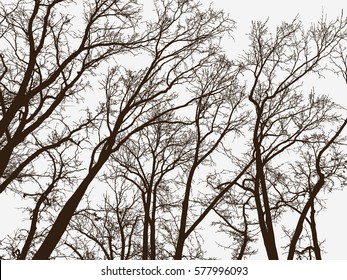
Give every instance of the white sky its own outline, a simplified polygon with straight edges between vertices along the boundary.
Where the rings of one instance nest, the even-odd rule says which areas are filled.
[[[254,1],[245,0],[239,1],[217,0],[213,0],[212,7],[216,9],[222,9],[229,13],[231,18],[235,20],[237,24],[237,29],[233,35],[234,40],[226,40],[224,46],[227,51],[231,53],[230,58],[247,46],[247,34],[252,20],[260,20],[264,21],[269,17],[269,24],[275,26],[283,21],[291,21],[296,15],[307,25],[318,20],[323,14],[327,14],[328,18],[332,20],[341,15],[343,8],[347,14],[347,1],[339,0],[333,0],[307,1],[303,0],[279,1],[270,0]],[[322,256],[329,259],[347,259],[347,240],[345,237],[347,230],[347,222],[341,213],[347,213],[347,190],[331,194],[327,203],[327,210],[319,215],[318,222],[319,231],[318,233],[320,238],[327,238],[324,247],[328,254]],[[0,233],[0,238],[3,238],[3,231],[6,227],[6,231],[13,227],[10,231],[15,229],[17,225],[15,221],[20,222],[21,219],[14,219],[20,213],[12,203],[11,196],[7,195],[0,195],[0,218],[2,222],[5,220],[6,226],[1,226]],[[347,107],[347,86],[342,79],[335,78],[330,78],[326,81],[320,81],[321,85],[317,86],[317,91],[322,90],[330,93],[335,100]],[[207,238],[205,245],[211,250],[215,252],[215,257],[227,258],[228,256],[225,251],[219,250],[212,239]],[[211,1],[199,0],[204,4],[208,5]],[[152,2],[152,0],[140,0],[141,3]],[[208,226],[208,220],[203,223],[203,226]],[[13,199],[13,204],[19,201]],[[261,255],[255,257],[258,259]],[[210,234],[207,232],[206,237]]]

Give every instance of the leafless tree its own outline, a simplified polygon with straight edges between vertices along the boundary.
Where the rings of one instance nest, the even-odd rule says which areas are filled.
[[[31,257],[48,231],[47,224],[49,224],[57,209],[62,207],[65,195],[71,185],[77,182],[80,163],[75,156],[76,152],[75,145],[71,144],[45,153],[45,162],[47,165],[39,171],[36,171],[30,174],[30,179],[26,181],[25,188],[21,189],[18,185],[16,191],[22,198],[24,202],[22,207],[24,216],[29,224],[29,229],[20,229],[14,238],[17,242],[13,246],[13,238],[10,237],[3,241],[10,245],[4,250],[18,251],[15,257],[11,252],[12,257],[19,259],[25,259]],[[38,165],[31,167],[38,170]]]
[[[65,239],[60,242],[63,246],[58,246],[61,252],[66,245],[71,249],[78,259],[89,259],[91,255],[95,259],[119,259],[123,260],[130,259],[140,259],[142,252],[141,236],[142,232],[141,219],[141,202],[139,193],[134,191],[132,187],[121,177],[115,172],[116,176],[102,176],[108,184],[109,191],[104,194],[104,199],[103,204],[93,206],[93,199],[88,200],[85,208],[77,211],[73,217],[69,226]],[[71,252],[65,250],[65,254],[66,258],[71,258]]]
[[[272,36],[269,32],[265,23],[255,22],[250,33],[251,44],[250,49],[242,58],[240,65],[245,69],[245,73],[250,73],[249,98],[254,107],[254,121],[252,141],[250,150],[255,161],[254,175],[250,179],[258,215],[258,220],[264,243],[269,259],[278,259],[277,245],[275,240],[274,223],[284,211],[280,206],[278,196],[282,199],[287,193],[292,193],[292,189],[281,189],[286,173],[280,166],[286,164],[282,154],[290,154],[290,150],[297,145],[302,145],[311,138],[315,136],[318,130],[322,127],[341,122],[341,118],[338,114],[338,106],[329,100],[328,96],[316,96],[314,90],[306,97],[301,93],[303,78],[314,72],[321,76],[326,68],[325,64],[346,34],[346,22],[342,18],[329,23],[324,18],[305,33],[301,23],[296,19],[291,23],[284,23],[276,29],[276,33]],[[301,220],[306,216],[307,210],[301,214]],[[291,242],[295,248],[295,237]],[[302,220],[297,226],[301,228]]]
[[[192,138],[194,138],[192,158],[183,178],[185,187],[180,218],[180,223],[176,248],[175,259],[182,259],[184,246],[185,241],[206,215],[207,211],[202,216],[189,215],[190,209],[193,209],[192,201],[199,201],[198,196],[193,198],[194,186],[194,181],[198,168],[204,166],[212,166],[214,163],[214,158],[215,154],[225,138],[230,135],[234,137],[240,133],[241,129],[247,122],[247,112],[242,112],[242,103],[245,98],[243,88],[238,85],[237,76],[238,72],[233,66],[232,62],[224,57],[220,57],[216,62],[207,69],[197,72],[197,81],[192,90],[198,97],[194,107],[193,124],[191,131]],[[206,181],[210,174],[210,170],[201,180]],[[199,185],[199,189],[203,186],[204,183]]]
[[[191,99],[177,105],[177,95],[173,92],[177,86],[184,87],[194,77],[194,73],[203,66],[211,64],[219,50],[218,39],[231,30],[232,26],[230,21],[221,14],[210,9],[204,12],[200,11],[199,6],[190,1],[163,1],[156,4],[157,20],[152,23],[147,22],[148,43],[143,54],[147,58],[148,64],[143,70],[133,70],[120,66],[116,66],[110,69],[103,84],[106,95],[106,101],[104,105],[106,109],[104,120],[100,124],[99,142],[92,151],[90,163],[88,171],[74,193],[63,207],[46,238],[33,258],[38,259],[47,259],[63,235],[77,207],[91,182],[113,153],[117,153],[124,143],[141,130],[160,121],[160,117],[170,112],[187,106],[191,103]]]
[[[0,4],[0,195],[14,194],[21,199],[27,228],[22,228],[0,240],[1,258],[22,259],[206,259],[203,245],[202,222],[213,216],[212,229],[228,238],[217,244],[231,250],[231,259],[244,259],[256,254],[255,243],[262,240],[269,259],[278,259],[281,246],[288,259],[322,259],[324,254],[317,218],[318,213],[324,209],[324,199],[329,192],[341,188],[346,182],[346,162],[345,109],[307,84],[312,77],[324,79],[326,75],[339,75],[346,80],[346,57],[347,20],[342,17],[330,22],[324,17],[306,30],[297,18],[290,22],[284,22],[271,32],[266,22],[253,22],[249,34],[250,44],[240,57],[229,59],[220,46],[221,39],[233,30],[235,24],[226,15],[211,8],[204,9],[194,0],[153,0],[151,19],[143,18],[141,5],[131,0],[96,0],[91,2],[66,0],[19,0],[9,4]],[[284,242],[279,245],[277,232],[282,228]],[[292,216],[293,224],[286,224],[284,217]],[[74,15],[72,7],[82,12]],[[93,103],[88,102],[88,96],[93,96]]]
[[[183,121],[175,120],[174,114],[169,114],[160,119],[160,123],[154,125],[145,129],[138,135],[137,139],[133,139],[123,146],[125,147],[113,158],[117,165],[124,169],[122,177],[133,184],[134,187],[140,192],[143,206],[143,246],[142,259],[158,259],[158,246],[163,247],[163,237],[161,237],[162,230],[159,225],[163,225],[162,220],[166,221],[165,227],[174,230],[174,225],[170,226],[173,221],[170,221],[166,213],[166,209],[170,207],[172,212],[179,208],[179,201],[175,200],[175,196],[177,181],[177,169],[186,164],[190,159],[191,154],[190,149],[191,140]],[[162,256],[164,250],[159,250]]]
[[[254,209],[254,205],[250,205],[250,200],[254,198],[247,193],[241,192],[232,188],[213,209],[219,218],[214,222],[212,222],[212,226],[219,226],[219,232],[221,232],[228,235],[228,241],[227,246],[220,241],[216,243],[225,249],[231,250],[232,252],[231,258],[234,259],[241,260],[256,254],[256,250],[252,249],[252,243],[254,243],[258,240],[257,236],[259,231],[257,225],[258,225],[257,221],[250,218],[250,212]],[[234,241],[230,245],[230,238]]]
[[[112,55],[124,53],[139,46],[144,39],[139,36],[125,34],[136,22],[138,15],[138,8],[130,2],[110,1],[96,1],[92,4],[88,2],[83,4],[84,13],[78,16],[65,12],[78,4],[71,1],[53,0],[55,1],[34,1],[30,2],[18,1],[8,5],[2,4],[0,18],[3,31],[1,38],[1,69],[0,94],[1,117],[0,124],[1,161],[0,166],[0,175],[6,182],[1,185],[0,192],[4,191],[11,181],[16,180],[20,173],[29,163],[43,152],[70,140],[76,130],[69,123],[69,129],[62,131],[61,137],[52,143],[45,144],[42,131],[43,127],[46,135],[54,134],[60,127],[56,127],[52,115],[65,109],[69,102],[74,102],[83,100],[81,93],[88,87],[88,81],[84,78],[93,72],[100,63]],[[40,135],[40,146],[37,145],[35,136]],[[74,29],[75,21],[79,22],[79,29]]]

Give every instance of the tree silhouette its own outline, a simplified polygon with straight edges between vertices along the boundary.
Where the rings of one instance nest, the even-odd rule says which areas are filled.
[[[221,13],[217,13],[210,9],[203,13],[199,11],[198,5],[188,2],[178,2],[170,1],[156,6],[158,21],[147,24],[148,44],[146,48],[149,59],[147,67],[143,70],[129,70],[119,66],[113,67],[106,76],[103,86],[106,94],[106,103],[102,106],[106,108],[105,117],[100,126],[105,125],[106,135],[100,135],[100,142],[93,148],[88,172],[76,190],[61,210],[49,233],[32,259],[44,259],[48,258],[64,233],[73,214],[91,182],[112,154],[117,152],[124,143],[134,135],[146,127],[160,121],[160,117],[172,111],[189,105],[191,100],[177,105],[172,102],[176,96],[172,93],[174,86],[183,85],[191,80],[194,73],[200,68],[212,62],[219,48],[213,41],[217,39],[231,29],[230,23]],[[160,111],[163,104],[168,104],[164,109]],[[189,23],[189,28],[185,26]]]
[[[346,55],[347,21],[342,16],[331,22],[324,17],[307,29],[298,18],[281,24],[272,32],[266,22],[253,22],[249,34],[249,47],[237,58],[231,50],[221,48],[221,41],[233,31],[236,23],[222,12],[204,8],[193,0],[155,0],[145,7],[132,0],[111,0],[79,1],[66,0],[20,1],[0,5],[0,196],[12,195],[19,199],[25,222],[18,229],[0,240],[1,258],[18,259],[199,259],[212,258],[204,246],[204,235],[207,231],[225,236],[216,244],[230,250],[232,259],[244,259],[257,254],[256,246],[262,243],[269,259],[279,259],[282,253],[289,259],[322,259],[324,255],[323,239],[317,216],[325,207],[324,202],[328,193],[343,188],[346,182],[346,109],[309,84],[311,80],[333,76],[347,78]],[[151,10],[150,19],[146,18],[143,8]],[[204,228],[207,220],[212,222],[208,229]]]
[[[285,164],[281,158],[283,153],[288,153],[297,145],[304,145],[310,139],[314,137],[321,128],[343,120],[338,113],[338,106],[332,102],[325,96],[316,96],[314,90],[306,97],[298,91],[302,88],[302,79],[311,73],[316,73],[321,76],[326,69],[325,60],[334,52],[346,31],[346,21],[342,19],[329,23],[323,19],[305,33],[301,24],[296,18],[292,23],[284,23],[276,29],[276,33],[272,35],[268,32],[266,24],[258,22],[254,22],[250,36],[251,43],[250,50],[245,53],[240,62],[246,73],[250,71],[251,75],[247,81],[249,85],[249,101],[254,105],[254,121],[252,141],[250,147],[255,164],[254,169],[247,184],[252,193],[257,211],[259,225],[266,250],[269,259],[278,259],[278,255],[274,227],[274,221],[279,218],[284,211],[281,205],[283,198],[289,193],[296,195],[294,185],[287,189],[281,189],[281,177],[286,177],[286,171],[280,167]],[[313,199],[325,183],[319,169],[320,155],[317,159],[317,172],[321,179],[319,183],[320,187],[313,187],[314,191],[306,208],[302,210],[296,230],[291,242],[289,258],[293,257],[293,250],[309,205],[313,206]],[[340,133],[344,126],[343,124],[331,141],[333,142]],[[293,196],[285,199],[293,200]],[[330,146],[330,141],[325,145]],[[339,164],[336,168],[342,168]],[[289,183],[285,181],[284,185]]]
[[[1,185],[0,191],[3,192],[11,181],[15,180],[29,163],[46,151],[58,146],[71,139],[74,129],[70,124],[68,130],[55,125],[53,116],[63,110],[67,102],[82,100],[81,93],[88,87],[88,82],[83,78],[92,73],[100,63],[112,55],[127,52],[139,46],[144,39],[139,37],[122,35],[136,23],[137,9],[130,3],[119,5],[110,1],[97,1],[93,4],[85,3],[84,8],[85,12],[82,18],[74,19],[73,15],[60,12],[62,10],[67,9],[74,4],[70,1],[50,1],[46,3],[39,1],[28,3],[19,0],[18,2],[1,6],[2,38],[3,46],[1,58],[2,65],[1,84],[1,95],[0,99],[1,107],[0,134],[1,150],[0,177],[7,179],[6,183]],[[48,138],[49,143],[45,143],[41,135],[38,144],[35,137],[44,126],[46,135],[51,132],[55,140]],[[80,20],[81,30],[72,30],[74,20]],[[15,168],[21,164],[20,170]],[[111,22],[104,26],[105,21]],[[25,159],[22,163],[20,157]],[[41,145],[45,147],[36,148]]]

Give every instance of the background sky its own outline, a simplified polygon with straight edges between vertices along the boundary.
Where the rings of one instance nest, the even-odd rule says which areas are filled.
[[[303,23],[308,28],[310,24],[318,21],[321,17],[326,15],[329,20],[333,20],[340,16],[344,9],[347,14],[347,2],[335,0],[325,1],[305,1],[301,0],[283,1],[266,0],[258,1],[250,1],[246,0],[238,1],[216,0],[212,1],[206,0],[200,0],[204,6],[210,5],[215,9],[221,9],[228,13],[232,19],[236,21],[236,29],[232,35],[233,37],[222,41],[223,47],[230,58],[236,58],[248,45],[248,39],[247,34],[250,30],[252,20],[268,21],[269,26],[274,28],[283,21],[291,21],[297,16]],[[322,257],[326,259],[347,259],[347,239],[345,238],[347,231],[347,219],[344,217],[347,212],[347,188],[343,191],[337,191],[327,196],[326,211],[319,214],[317,220],[318,232],[320,239],[325,238],[324,249],[326,252]],[[7,194],[5,195],[0,195],[0,219],[7,225],[0,227],[0,239],[6,234],[11,233],[23,222],[20,216],[20,201]],[[325,93],[330,95],[332,99],[347,108],[347,86],[341,77],[332,76],[325,79],[306,81],[309,87],[314,85],[317,93]],[[207,230],[203,235],[205,237],[205,244],[208,255],[219,258],[227,258],[228,254],[215,243],[216,237],[215,233],[216,227],[211,233]],[[259,254],[251,258],[258,259],[266,257],[261,242],[261,237],[259,240]],[[212,215],[200,226],[208,228],[211,221]],[[139,0],[140,3],[148,4],[152,3],[152,0]],[[214,238],[207,238],[212,233]]]

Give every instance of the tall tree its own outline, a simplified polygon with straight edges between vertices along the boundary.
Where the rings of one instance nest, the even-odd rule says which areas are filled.
[[[190,100],[174,104],[174,100],[178,98],[174,91],[177,86],[186,86],[198,69],[213,62],[214,58],[219,51],[218,39],[232,29],[231,22],[221,14],[209,9],[203,12],[198,5],[190,1],[164,1],[156,4],[157,21],[147,23],[148,45],[144,48],[147,65],[143,70],[132,70],[119,66],[112,67],[106,77],[103,85],[106,95],[105,105],[106,110],[104,120],[100,125],[105,128],[105,135],[100,134],[100,140],[92,152],[88,172],[73,194],[63,207],[46,238],[33,258],[38,259],[45,259],[49,257],[65,231],[78,205],[90,184],[111,155],[117,152],[128,139],[146,127],[160,121],[160,117],[174,110],[188,106],[192,101]]]
[[[306,97],[298,90],[302,90],[303,79],[310,74],[322,75],[327,68],[325,63],[338,47],[346,31],[347,21],[341,18],[333,22],[328,22],[324,19],[311,27],[306,33],[303,29],[302,24],[296,19],[290,23],[284,23],[277,28],[273,36],[269,33],[266,23],[254,22],[250,36],[251,44],[240,63],[246,73],[250,72],[249,87],[249,99],[254,108],[254,123],[251,149],[255,164],[253,180],[254,196],[258,214],[258,220],[267,254],[270,259],[279,259],[274,229],[274,221],[279,215],[276,195],[283,195],[283,191],[275,183],[278,179],[272,177],[274,172],[283,162],[281,155],[307,139],[314,137],[316,130],[323,126],[342,121],[336,113],[338,106],[329,100],[327,96],[316,97],[314,90]]]
[[[92,73],[100,63],[113,55],[126,53],[133,49],[138,48],[145,39],[135,34],[125,35],[135,25],[138,18],[138,7],[131,2],[111,1],[84,2],[84,6],[79,5],[80,9],[84,9],[84,13],[77,15],[65,12],[76,5],[71,0],[53,0],[51,1],[17,1],[13,3],[1,6],[0,21],[2,22],[1,51],[0,112],[0,154],[1,158],[0,169],[0,177],[7,181],[1,185],[0,192],[4,191],[10,181],[16,180],[19,171],[16,167],[21,165],[22,170],[35,158],[43,152],[61,144],[69,139],[69,131],[65,131],[54,143],[48,143],[43,147],[37,147],[34,137],[44,129],[47,136],[51,127],[52,133],[56,129],[52,115],[63,110],[67,107],[67,102],[77,102],[83,100],[82,94],[88,86],[88,81],[84,78]],[[44,143],[42,138],[39,143]],[[74,129],[70,125],[70,131]]]
[[[269,259],[278,259],[283,251],[291,259],[322,259],[324,255],[318,215],[324,207],[324,199],[329,192],[342,187],[346,181],[346,164],[345,109],[309,85],[311,79],[323,79],[325,74],[347,77],[346,56],[347,20],[341,17],[329,23],[324,17],[306,30],[298,19],[283,23],[271,32],[266,22],[253,22],[249,36],[251,45],[237,59],[228,58],[219,43],[233,30],[235,23],[224,14],[210,8],[204,9],[194,0],[154,0],[144,7],[132,0],[96,0],[91,2],[67,0],[19,0],[0,7],[0,191],[2,198],[15,193],[27,218],[26,225],[0,240],[1,258],[31,259],[200,259],[205,258],[202,228],[207,217],[213,219],[210,231],[226,234],[227,239],[217,243],[231,250],[233,259],[244,259],[256,253],[254,245],[261,239]],[[151,12],[148,20],[142,8]]]
[[[176,248],[175,259],[182,259],[185,241],[196,227],[206,215],[205,213],[199,217],[190,218],[191,200],[199,200],[196,197],[192,198],[194,190],[194,179],[199,168],[205,165],[210,166],[214,164],[214,157],[226,137],[232,136],[236,136],[240,133],[241,129],[247,122],[247,111],[242,113],[242,104],[245,98],[243,88],[239,86],[237,78],[238,70],[235,70],[233,63],[222,55],[214,64],[205,69],[196,73],[197,77],[196,83],[192,89],[198,98],[195,103],[192,121],[191,135],[194,140],[192,157],[189,166],[185,171],[184,180],[185,187],[180,218],[180,223]],[[210,171],[201,179],[205,181],[210,175]],[[193,223],[194,219],[200,221]],[[192,221],[187,220],[192,218]]]

